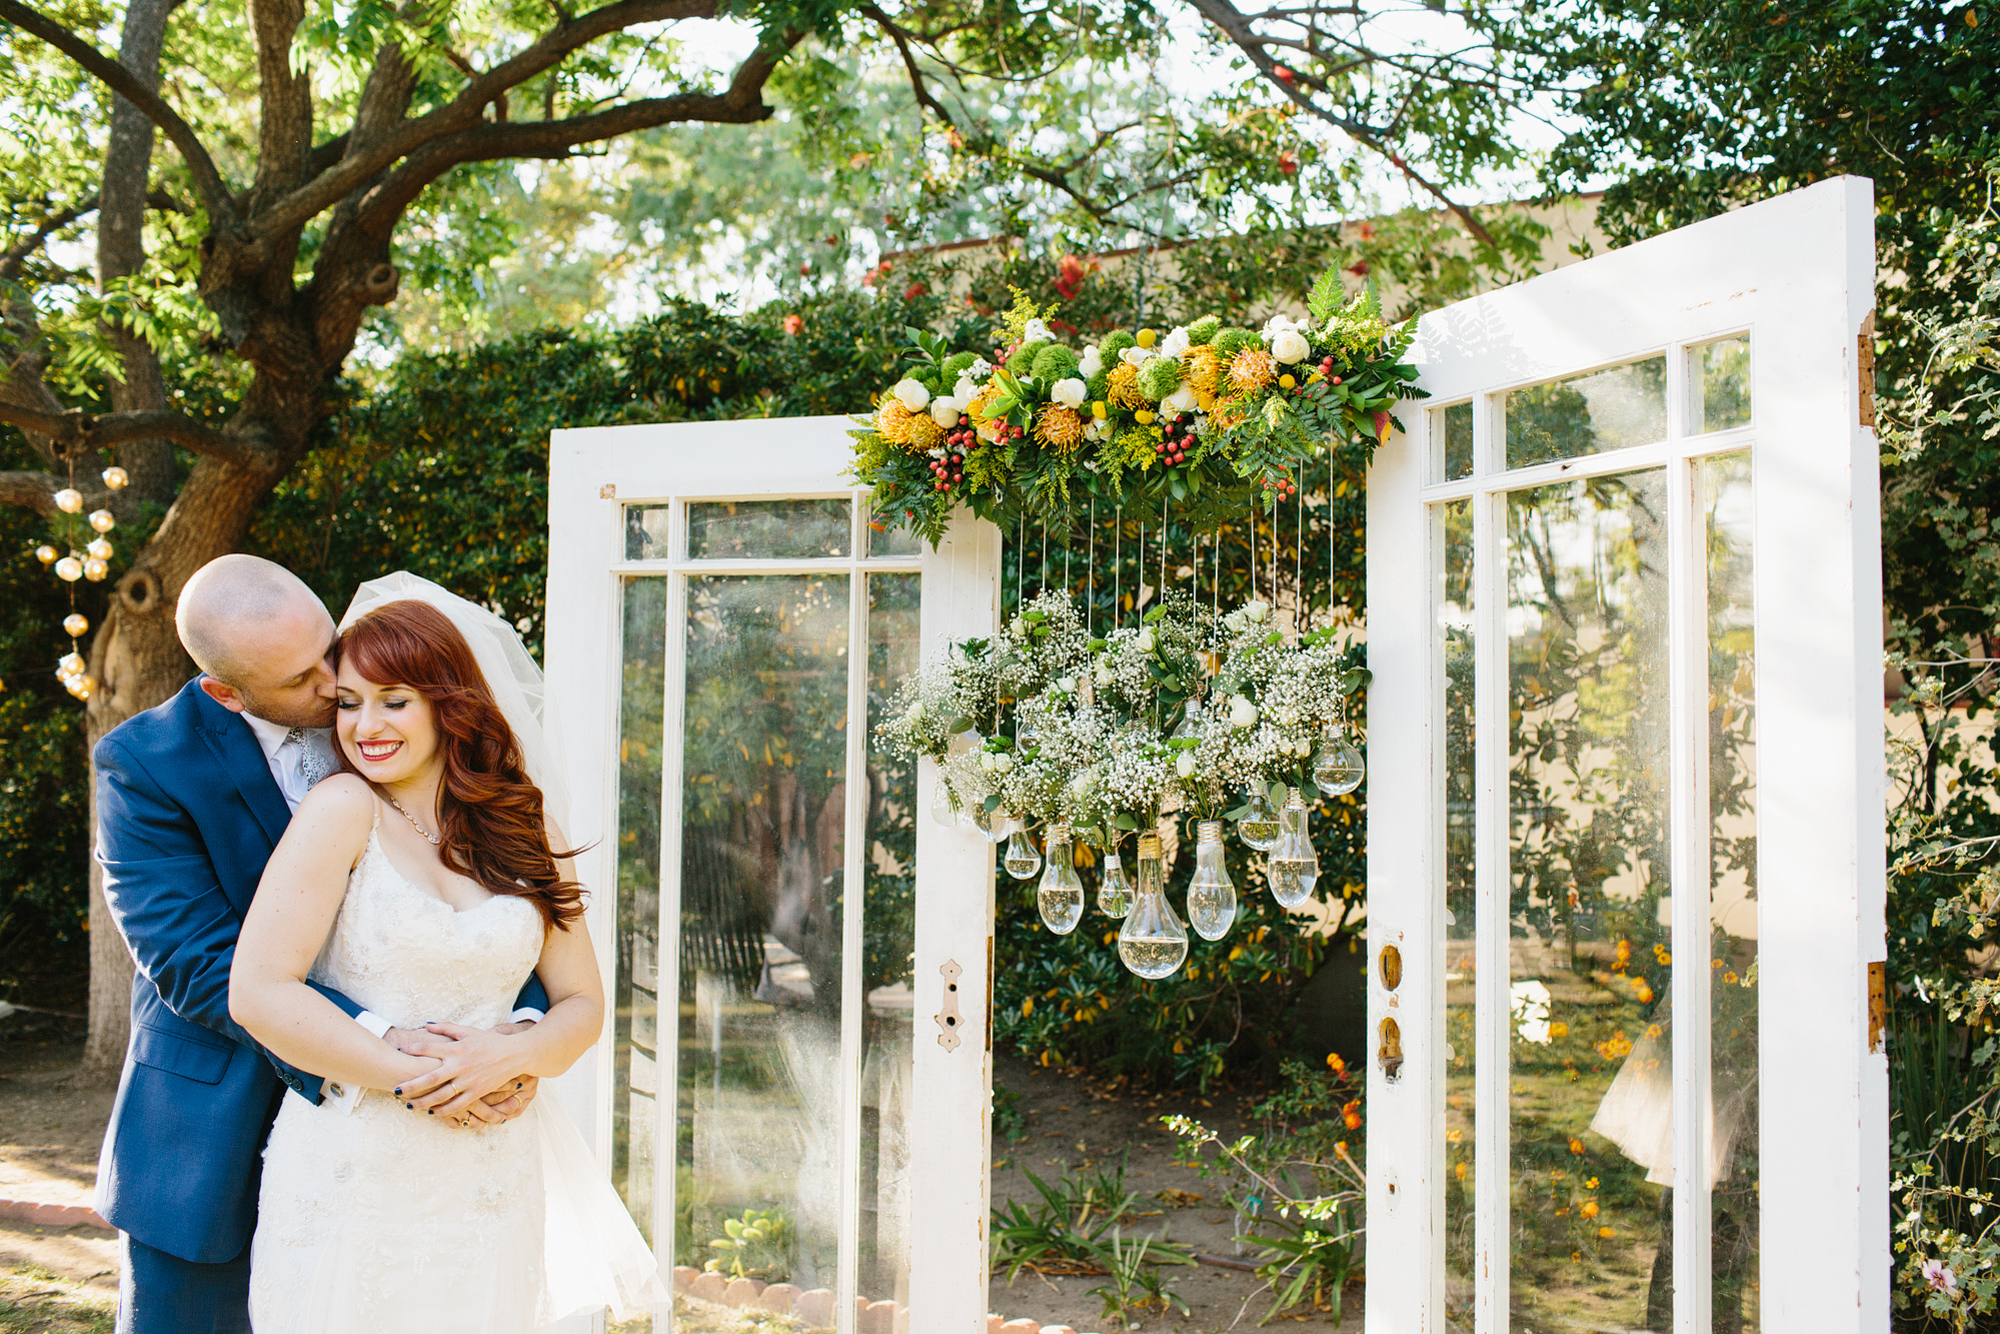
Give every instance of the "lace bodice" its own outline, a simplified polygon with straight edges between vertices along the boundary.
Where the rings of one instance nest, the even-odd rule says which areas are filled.
[[[507,1021],[516,996],[539,960],[545,934],[538,909],[525,898],[497,895],[464,912],[412,884],[391,864],[380,842],[378,822],[353,873],[333,930],[310,976],[399,1027],[417,1028],[428,1022],[446,1022],[473,1027],[491,1027]]]

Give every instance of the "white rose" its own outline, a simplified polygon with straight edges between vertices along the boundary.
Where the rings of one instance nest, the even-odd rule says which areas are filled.
[[[1258,717],[1258,709],[1246,696],[1238,695],[1232,698],[1230,709],[1230,720],[1232,725],[1239,729],[1245,729],[1255,724]]]
[[[1178,358],[1186,352],[1190,345],[1190,337],[1185,326],[1173,329],[1160,344],[1160,351],[1165,356]]]
[[[1161,400],[1161,407],[1176,415],[1190,412],[1198,405],[1194,391],[1184,383],[1170,395]]]
[[[1310,350],[1309,342],[1303,334],[1293,329],[1285,329],[1275,333],[1269,340],[1272,355],[1278,362],[1288,365],[1296,364],[1305,358]]]
[[[958,401],[961,406],[969,402],[979,391],[981,386],[968,375],[962,374],[954,386],[951,396]]]
[[[1063,692],[1073,694],[1077,686],[1077,679],[1073,676],[1064,676],[1057,679],[1057,684]]]
[[[1193,752],[1183,751],[1176,757],[1175,766],[1177,775],[1183,779],[1191,778],[1194,774],[1196,765]]]
[[[1095,681],[1100,685],[1109,686],[1113,681],[1113,675],[1108,665],[1100,662],[1094,670]]]
[[[898,382],[892,391],[904,408],[913,413],[923,411],[929,403],[931,398],[930,392],[919,382],[911,377]]]
[[[1010,754],[1002,752],[993,756],[994,762],[993,767],[996,772],[1004,774],[1013,768],[1013,760]]]
[[[1149,630],[1143,630],[1137,638],[1136,647],[1142,654],[1152,654],[1156,647],[1156,640],[1154,634]]]
[[[1280,313],[1272,316],[1267,320],[1261,331],[1267,342],[1279,331],[1300,328],[1301,326],[1289,316]]]
[[[930,403],[930,414],[935,422],[940,426],[948,429],[957,427],[962,405],[952,396],[941,396]]]
[[[996,770],[998,756],[990,751],[981,755],[980,762],[981,768],[987,771],[992,771]]]
[[[1252,622],[1261,622],[1268,616],[1269,610],[1268,605],[1260,600],[1254,600],[1243,607],[1244,615]]]
[[[1278,716],[1280,722],[1287,726],[1295,725],[1298,720],[1298,712],[1295,708],[1287,707],[1280,710]]]
[[[1111,431],[1110,421],[1092,418],[1085,428],[1085,437],[1093,441],[1099,441],[1108,437]],[[1095,471],[1094,461],[1091,465]]]
[[[1085,349],[1080,360],[1079,373],[1087,380],[1096,376],[1103,368],[1102,354],[1099,347],[1093,345]]]
[[[1028,624],[1023,617],[1016,617],[1012,622],[1010,627],[1013,633],[1017,636],[1025,636],[1028,628]]]
[[[1135,367],[1142,367],[1159,354],[1155,350],[1134,346],[1122,349],[1119,355],[1124,362]]]
[[[1067,408],[1076,409],[1080,408],[1086,399],[1087,387],[1084,380],[1076,378],[1058,380],[1053,386],[1050,392],[1053,401]]]
[[[1053,336],[1044,320],[1038,319],[1030,319],[1025,326],[1022,341],[1024,345],[1044,341],[1052,341]]]

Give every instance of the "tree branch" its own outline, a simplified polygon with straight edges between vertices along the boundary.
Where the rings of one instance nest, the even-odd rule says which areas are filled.
[[[164,439],[196,453],[247,466],[258,461],[261,452],[247,439],[226,434],[173,410],[143,410],[94,415],[73,410],[57,414],[0,401],[0,421],[52,439],[60,457],[77,457],[90,450],[109,447],[131,440]]]
[[[947,128],[956,128],[955,121],[948,111],[931,93],[916,61],[908,39],[910,35],[875,4],[864,4],[858,11],[887,33],[899,51],[907,72],[914,94],[920,105],[930,110]]]
[[[469,162],[508,158],[566,158],[577,146],[667,124],[687,122],[750,124],[769,118],[774,109],[762,102],[762,89],[779,63],[807,35],[804,29],[787,31],[749,55],[735,70],[729,89],[722,93],[686,93],[632,102],[602,112],[550,121],[478,122],[470,129],[432,142],[409,156],[361,205],[360,228],[369,235],[385,238],[401,215],[426,186],[454,167]]]
[[[482,124],[482,109],[502,93],[551,68],[598,37],[638,25],[684,18],[714,17],[718,0],[616,0],[549,31],[517,55],[471,80],[451,102],[419,118],[404,121],[398,128],[277,201],[254,222],[258,237],[275,236],[302,225],[399,159],[415,155],[419,149]],[[698,117],[690,115],[647,122],[634,128]],[[671,102],[704,95],[684,95],[653,102]],[[460,162],[505,154],[477,154]],[[18,0],[0,0],[0,6],[14,6]]]
[[[29,471],[0,471],[0,505],[31,509],[44,516],[52,515],[58,512],[53,493],[63,485],[61,480],[48,473]]]
[[[146,87],[126,69],[75,34],[16,0],[0,0],[0,17],[54,47],[143,112],[172,141],[190,169],[213,226],[219,226],[238,218],[234,202],[210,155],[187,122],[156,93]]]

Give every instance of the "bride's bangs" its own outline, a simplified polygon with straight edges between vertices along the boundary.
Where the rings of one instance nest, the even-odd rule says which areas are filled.
[[[550,848],[540,791],[527,777],[520,748],[463,634],[442,611],[417,599],[385,603],[354,621],[339,637],[336,659],[373,683],[405,685],[423,695],[432,706],[444,770],[439,806],[442,841],[440,856],[447,867],[476,881],[492,893],[525,896],[535,902],[548,925],[562,927],[582,916],[581,886],[561,878],[556,859],[574,855]],[[353,772],[343,753],[342,766]]]

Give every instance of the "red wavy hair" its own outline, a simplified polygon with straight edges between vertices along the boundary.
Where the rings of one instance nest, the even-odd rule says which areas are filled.
[[[527,777],[519,744],[500,709],[466,639],[444,613],[420,600],[400,600],[383,605],[359,618],[339,636],[334,665],[351,664],[362,677],[379,685],[400,684],[417,691],[431,704],[444,768],[438,800],[442,863],[495,894],[526,897],[534,902],[548,927],[564,929],[583,915],[582,885],[562,878],[556,861],[576,853],[554,851],[549,841],[541,792]],[[345,772],[358,772],[342,751],[339,759]]]

